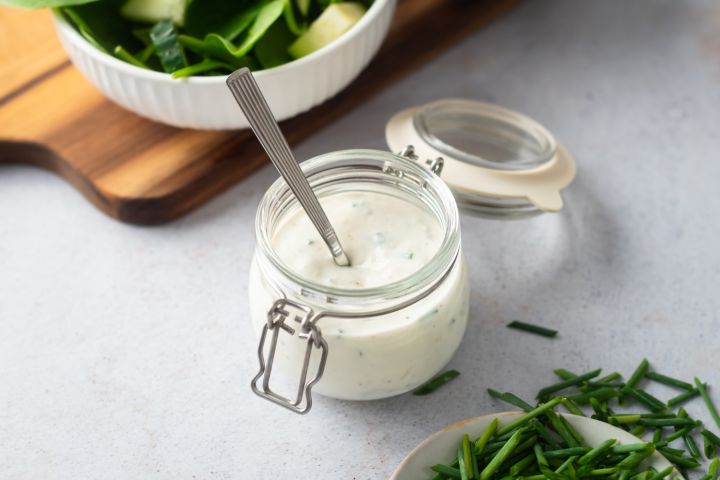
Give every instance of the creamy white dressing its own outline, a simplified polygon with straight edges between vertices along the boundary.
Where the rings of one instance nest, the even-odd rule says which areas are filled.
[[[345,192],[321,199],[321,203],[342,244],[352,263],[351,267],[340,267],[335,264],[328,249],[306,214],[300,209],[282,223],[272,239],[273,249],[284,263],[293,271],[303,277],[325,286],[353,289],[367,288],[390,284],[408,277],[430,261],[437,252],[442,242],[444,233],[435,217],[421,207],[406,200],[378,193],[362,192]]]
[[[329,345],[329,356],[323,377],[313,390],[332,397],[357,400],[381,398],[399,394],[413,389],[441,370],[457,349],[465,330],[468,313],[468,280],[462,256],[435,291],[405,308],[385,315],[355,319],[324,317],[318,325]],[[423,205],[382,193],[353,191],[337,193],[321,198],[321,202],[352,262],[352,267],[338,267],[304,212],[294,211],[281,221],[272,238],[272,247],[276,255],[296,274],[321,285],[349,289],[380,287],[408,277],[430,262],[441,247],[445,231],[435,217]],[[249,290],[252,317],[258,332],[266,322],[268,309],[278,297],[277,287],[256,257],[251,268]],[[304,352],[304,343],[287,335],[280,335],[274,371],[286,372],[290,378],[296,377]],[[335,305],[313,303],[314,310],[339,308]],[[318,301],[296,296],[297,292],[285,293],[305,303]],[[380,301],[367,308],[378,310],[388,305]]]

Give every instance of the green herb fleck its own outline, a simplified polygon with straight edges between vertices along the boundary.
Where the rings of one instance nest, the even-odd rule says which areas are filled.
[[[413,394],[419,396],[426,395],[432,393],[439,388],[453,379],[459,376],[461,374],[455,370],[449,370],[438,375],[434,377],[413,391]]]
[[[705,404],[707,409],[717,426],[720,427],[720,416],[715,406],[710,398],[707,390],[707,386],[701,382],[696,376],[694,379],[695,385],[699,392]]]
[[[555,330],[519,321],[511,321],[507,326],[508,328],[517,329],[547,337],[555,337],[559,333]]]

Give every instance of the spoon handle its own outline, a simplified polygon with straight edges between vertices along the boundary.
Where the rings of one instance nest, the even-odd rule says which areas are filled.
[[[338,237],[294,156],[250,70],[245,67],[236,71],[229,76],[226,82],[233,95],[247,119],[253,131],[276,168],[285,180],[332,253],[335,263],[340,266],[349,266],[350,262],[339,241]]]

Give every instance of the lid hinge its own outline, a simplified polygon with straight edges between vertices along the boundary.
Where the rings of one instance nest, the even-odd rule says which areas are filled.
[[[444,165],[444,161],[443,157],[438,157],[434,159],[426,159],[424,163],[427,165],[428,169],[440,177]],[[419,156],[415,153],[415,149],[413,145],[407,145],[403,150],[399,152],[399,155],[408,159],[415,161],[419,161]]]

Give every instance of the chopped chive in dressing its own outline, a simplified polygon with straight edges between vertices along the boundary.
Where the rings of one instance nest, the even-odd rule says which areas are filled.
[[[438,308],[434,308],[419,318],[420,323],[421,322],[430,320],[433,317],[439,313],[439,309]]]

